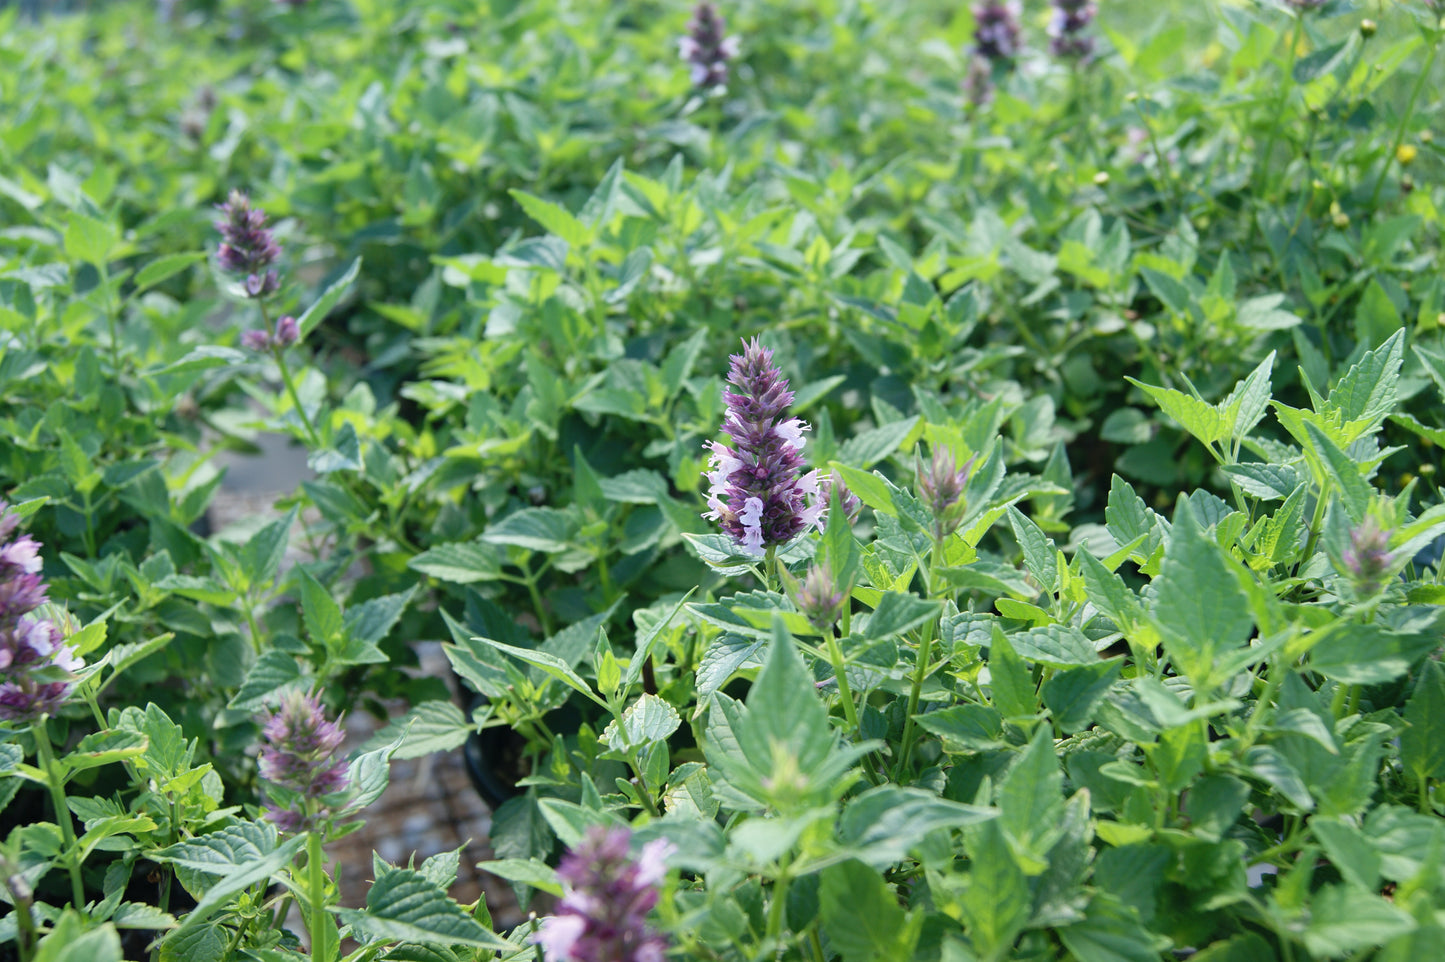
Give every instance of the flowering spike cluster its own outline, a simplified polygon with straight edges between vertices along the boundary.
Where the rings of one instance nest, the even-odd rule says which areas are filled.
[[[65,631],[52,619],[37,615],[35,610],[47,602],[47,587],[41,575],[42,563],[38,553],[40,544],[27,535],[11,540],[21,520],[0,501],[0,559],[0,718],[29,723],[54,712],[66,701],[74,686],[73,674],[84,664],[65,642]]]
[[[825,634],[839,621],[851,591],[840,586],[829,565],[824,563],[810,568],[803,580],[793,591],[793,599],[799,610],[815,628]]]
[[[1395,559],[1394,555],[1389,549],[1389,532],[1382,529],[1374,516],[1367,516],[1364,521],[1350,532],[1349,541],[1342,552],[1341,561],[1356,591],[1362,596],[1373,596],[1383,586],[1387,572]]]
[[[773,360],[773,354],[756,339],[745,343],[743,353],[732,356],[728,382],[735,388],[724,395],[728,411],[723,427],[736,447],[711,442],[709,510],[704,517],[718,522],[745,553],[761,558],[767,548],[786,544],[807,529],[821,525],[826,506],[815,470],[802,474],[805,422],[785,416],[794,396]]]
[[[280,250],[272,231],[265,226],[267,218],[263,210],[252,207],[247,195],[234,189],[225,204],[218,206],[225,219],[216,222],[215,227],[222,237],[218,255],[220,266],[229,272],[245,275],[243,287],[250,298],[261,298],[279,290],[279,276],[270,266],[279,258]]]
[[[345,737],[340,725],[327,719],[320,703],[314,696],[292,691],[279,709],[265,722],[262,733],[266,743],[258,757],[261,777],[309,810],[304,812],[272,805],[267,816],[285,831],[297,831],[310,827],[312,816],[316,814],[307,802],[340,792],[347,787],[347,763],[334,756]]]
[[[1010,70],[1021,49],[1020,9],[1016,0],[986,0],[973,8],[975,23],[973,54],[968,73],[963,82],[964,91],[970,102],[980,105],[992,100],[995,73]]]
[[[1055,57],[1085,62],[1092,58],[1094,51],[1094,38],[1083,35],[1097,14],[1097,7],[1092,0],[1053,0],[1053,15],[1049,29],[1051,40],[1051,51]]]
[[[725,36],[725,23],[713,4],[704,0],[697,4],[688,26],[688,33],[679,40],[679,52],[681,57],[690,64],[691,81],[696,89],[710,91],[726,86],[728,78],[728,61],[736,57],[739,49],[738,38]]]
[[[299,328],[297,320],[288,314],[277,321],[274,333],[269,333],[264,330],[254,329],[245,331],[241,336],[241,344],[248,349],[261,353],[269,352],[274,347],[285,348],[299,340]]]
[[[967,506],[962,494],[971,473],[976,455],[972,456],[961,467],[952,451],[945,447],[934,446],[929,465],[916,464],[918,494],[934,516],[934,537],[940,541],[954,532],[960,524]]]
[[[630,856],[630,830],[594,826],[581,844],[564,856],[556,872],[566,888],[555,916],[546,919],[532,940],[543,948],[548,962],[663,962],[667,942],[647,927],[646,916],[658,902],[658,885],[666,874],[665,860],[676,848],[661,838],[645,844],[635,862]]]

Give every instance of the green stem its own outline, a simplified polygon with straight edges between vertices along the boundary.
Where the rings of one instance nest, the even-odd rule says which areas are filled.
[[[776,590],[781,581],[777,575],[776,545],[769,545],[766,550],[763,569],[764,577],[764,586],[766,590],[771,591]]]
[[[323,862],[321,833],[313,830],[308,836],[307,860],[308,880],[308,895],[310,903],[309,920],[312,962],[331,962],[333,954],[325,907],[325,876]]]
[[[780,942],[785,918],[786,898],[791,879],[785,868],[774,883],[772,900],[770,904],[767,925],[767,940],[778,954],[778,943]]]
[[[530,572],[525,581],[526,586],[545,638],[552,636],[553,630],[552,622],[537,586],[537,576]]]
[[[1303,26],[1303,17],[1296,17],[1288,36],[1287,65],[1275,111],[1269,130],[1265,148],[1260,157],[1260,161],[1263,172],[1263,196],[1267,196],[1271,178],[1270,164],[1274,147],[1283,122],[1285,110],[1294,85],[1293,73],[1297,57],[1297,50]]]
[[[324,446],[316,429],[299,396],[295,383],[284,358],[284,349],[279,346],[273,346],[272,351],[282,377],[284,387],[298,415],[308,439],[314,450],[320,451]]]
[[[1406,135],[1406,128],[1412,116],[1419,96],[1432,71],[1439,49],[1438,40],[1430,49],[1425,65],[1418,75],[1397,129],[1395,138],[1385,158],[1371,194],[1369,206],[1373,210],[1377,203],[1390,167]]]
[[[66,801],[62,778],[57,768],[52,750],[47,726],[43,720],[31,726],[37,745],[37,755],[45,773],[63,842],[63,860],[69,872],[72,888],[73,905],[78,911],[83,909],[86,903],[71,814]]]
[[[832,630],[825,632],[828,655],[837,680],[839,694],[847,722],[857,740],[862,741],[861,729],[851,688],[846,674],[845,661],[837,638]]]
[[[914,716],[917,712],[924,681],[927,675],[932,653],[932,645],[935,628],[935,621],[931,620],[924,625],[923,636],[919,649],[907,707],[899,759],[894,775],[894,780],[899,781],[910,762],[916,731]]]

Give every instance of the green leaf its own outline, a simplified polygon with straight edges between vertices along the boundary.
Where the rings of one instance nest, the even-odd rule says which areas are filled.
[[[429,700],[416,705],[405,714],[395,719],[368,740],[365,750],[375,750],[399,741],[392,757],[398,759],[410,759],[453,750],[461,746],[473,729],[461,710],[455,703],[445,700]]]
[[[758,653],[766,643],[763,639],[747,637],[738,634],[724,633],[710,643],[697,666],[695,680],[699,701],[721,689],[737,670],[751,662],[756,662]]]
[[[658,619],[648,627],[647,631],[636,643],[636,647],[622,678],[623,685],[629,687],[638,681],[662,632],[671,624],[697,588],[691,588],[673,607],[665,618]]]
[[[999,825],[1011,838],[1029,850],[1057,825],[1063,805],[1063,777],[1054,751],[1051,733],[1046,726],[1039,726],[1028,745],[1015,761],[999,787],[996,802],[1001,814]]]
[[[64,242],[67,255],[74,261],[91,264],[103,269],[108,262],[118,240],[118,232],[112,225],[78,213],[73,213],[64,231]]]
[[[193,264],[204,260],[207,256],[205,252],[186,253],[167,255],[152,261],[139,271],[135,278],[136,292],[144,291],[181,272]]]
[[[1080,665],[1093,665],[1101,661],[1092,642],[1077,629],[1068,625],[1049,625],[1037,627],[1009,636],[1009,642],[1020,657],[1025,660],[1053,667],[1067,668]]]
[[[950,801],[918,788],[882,785],[863,792],[849,801],[838,823],[839,836],[852,856],[880,871],[904,858],[909,850],[921,842],[929,833],[941,828],[960,828],[998,817],[997,810]]]
[[[1059,575],[1056,559],[1057,551],[1054,544],[1034,522],[1010,504],[1007,508],[1007,515],[1015,537],[1022,550],[1026,567],[1043,588],[1051,594],[1059,590]]]
[[[1157,962],[1161,957],[1161,952],[1168,947],[1169,940],[1154,936],[1130,913],[1126,913],[1102,899],[1096,899],[1090,904],[1086,919],[1081,923],[1060,928],[1057,934],[1071,957],[1081,962]]]
[[[885,514],[897,517],[898,511],[894,504],[887,482],[875,472],[862,471],[845,464],[835,461],[830,464],[831,470],[837,471],[851,491],[867,506]]]
[[[66,908],[45,938],[41,939],[32,956],[33,962],[120,962],[123,958],[119,935],[113,925],[107,923],[91,929],[72,908]]]
[[[919,426],[921,418],[914,416],[866,431],[844,442],[839,450],[838,459],[852,467],[867,469],[888,457],[901,446]]]
[[[554,655],[545,652],[511,646],[487,638],[474,638],[473,640],[490,646],[521,661],[534,666],[605,708],[606,704],[596,695],[582,678],[563,661]]]
[[[564,512],[553,508],[529,508],[516,512],[489,526],[482,536],[482,540],[495,544],[507,544],[549,553],[563,552],[569,549],[577,527],[571,516]]]
[[[1223,470],[1246,494],[1265,500],[1276,500],[1288,497],[1300,484],[1299,476],[1292,466],[1258,463],[1244,463],[1224,466]]]
[[[298,319],[298,327],[302,340],[317,327],[346,294],[358,276],[362,261],[358,256],[347,268]]]
[[[503,558],[497,549],[483,541],[473,541],[438,545],[410,559],[408,567],[439,580],[457,584],[467,584],[498,579],[502,573]]]
[[[645,693],[623,713],[623,726],[620,733],[616,720],[610,722],[600,738],[611,748],[622,750],[639,748],[668,738],[680,727],[681,719],[676,709],[666,701],[655,695]],[[619,738],[619,734],[625,735],[625,742]]]
[[[992,630],[989,664],[991,678],[990,689],[994,705],[1010,720],[1034,716],[1038,708],[1036,686],[1031,673],[999,626],[995,624]]]
[[[1122,668],[1122,659],[1116,658],[1059,672],[1047,680],[1042,687],[1041,695],[1060,729],[1067,734],[1090,728],[1096,709],[1110,691]]]
[[[515,947],[480,925],[438,885],[418,871],[399,868],[389,868],[379,874],[369,891],[366,910],[340,909],[341,920],[354,931],[376,939],[445,946],[463,946],[508,951]]]
[[[1253,627],[1248,600],[1217,544],[1204,536],[1186,499],[1179,500],[1171,537],[1158,578],[1154,582],[1154,595],[1151,613],[1162,634],[1166,651],[1198,687],[1205,687],[1218,651],[1239,648],[1247,643]]]
[[[1314,893],[1310,907],[1310,922],[1301,935],[1305,946],[1316,957],[1337,958],[1386,943],[1415,929],[1416,923],[1411,915],[1372,892],[1362,891],[1343,885],[1333,885]]]
[[[322,585],[304,568],[297,568],[298,576],[301,584],[302,612],[307,631],[313,641],[319,645],[328,645],[340,638],[344,626],[342,610],[326,587]]]
[[[1320,429],[1313,423],[1307,421],[1304,425],[1309,446],[1318,458],[1327,478],[1332,480],[1350,517],[1356,524],[1361,523],[1368,509],[1371,498],[1371,487],[1362,475],[1359,466]]]
[[[1404,715],[1407,726],[1400,736],[1400,760],[1414,775],[1417,781],[1445,778],[1445,670],[1435,660],[1427,660],[1422,667],[1413,692],[1406,706]]]
[[[211,914],[229,903],[234,896],[255,884],[268,879],[291,862],[308,841],[305,834],[294,837],[278,846],[276,828],[268,823],[243,823],[172,846],[151,855],[154,859],[184,867],[207,876],[220,876],[219,880],[205,889],[203,897],[165,941],[170,944],[207,920]]]
[[[1401,327],[1379,347],[1364,354],[1359,361],[1348,370],[1330,393],[1328,399],[1328,406],[1338,411],[1346,423],[1357,422],[1367,425],[1377,425],[1394,409],[1398,396],[1399,372],[1403,361],[1404,331]]]
[[[962,908],[970,939],[982,958],[992,960],[1009,958],[1009,950],[1031,915],[1032,901],[1026,877],[1005,840],[1002,819],[981,825],[970,833],[968,847],[970,862],[969,884],[963,895]],[[1000,804],[1007,818],[1006,803],[1001,797]],[[1061,814],[1062,804],[1054,815]]]
[[[62,764],[72,771],[80,771],[136,757],[144,753],[149,743],[147,736],[139,732],[119,729],[91,733],[83,738],[62,760]]]
[[[300,668],[294,656],[286,652],[275,649],[267,649],[253,664],[241,686],[228,704],[228,708],[239,711],[250,712],[259,710],[272,693],[299,680],[302,676]]]
[[[243,574],[251,588],[269,586],[276,576],[283,560],[289,539],[289,534],[298,517],[298,509],[293,508],[287,515],[263,527],[238,551],[238,558]]]
[[[890,962],[911,958],[920,933],[923,913],[908,914],[899,904],[898,897],[875,870],[853,858],[822,870],[819,887],[819,918],[831,946],[840,953],[844,962]]]
[[[1005,747],[1002,738],[1002,718],[996,709],[983,705],[961,704],[915,716],[920,726],[943,740],[946,750],[956,753],[990,750]]]
[[[934,618],[941,608],[941,602],[920,598],[915,595],[898,592],[887,592],[882,595],[863,632],[866,639],[875,640],[895,637]]]
[[[346,611],[343,620],[345,633],[353,643],[359,642],[366,645],[379,643],[387,636],[405,611],[416,590],[415,585],[406,591],[372,598]]]
[[[519,204],[527,215],[541,226],[549,233],[558,237],[574,248],[584,247],[592,240],[592,231],[574,216],[559,205],[521,190],[513,189],[508,192]]]
[[[1308,823],[1310,830],[1319,841],[1330,859],[1346,880],[1363,891],[1376,891],[1379,885],[1381,858],[1370,842],[1356,826],[1344,820],[1314,816]]]

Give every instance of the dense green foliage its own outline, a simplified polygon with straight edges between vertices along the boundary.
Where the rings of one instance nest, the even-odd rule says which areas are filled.
[[[135,2],[36,23],[0,13],[0,487],[40,543],[51,599],[75,618],[83,668],[70,705],[46,721],[9,723],[0,746],[0,896],[13,906],[0,935],[23,958],[234,959],[535,958],[526,924],[499,940],[485,907],[446,898],[461,853],[378,870],[366,911],[337,909],[321,847],[386,786],[386,763],[507,734],[522,764],[494,821],[495,872],[529,895],[561,892],[556,857],[600,824],[678,845],[654,920],[679,959],[1133,959],[1428,958],[1445,956],[1445,716],[1436,445],[1445,443],[1445,283],[1441,276],[1440,20],[1428,2],[1299,10],[1277,3],[1105,4],[1087,63],[1049,57],[1047,3],[1026,4],[1023,53],[983,104],[965,96],[974,13],[944,0],[742,0],[723,9],[741,47],[726,92],[697,93],[677,52],[690,9],[652,1],[181,1],[166,18]],[[753,335],[773,350],[810,428],[806,460],[843,480],[867,507],[758,561],[705,520],[707,442],[720,438],[728,360]],[[264,818],[255,750],[266,713],[295,688],[319,693],[333,716],[402,697],[413,708],[352,761],[352,792],[319,830],[286,833]],[[209,531],[221,452],[246,452],[266,433],[306,446],[314,476],[276,505],[281,517]],[[214,207],[244,190],[278,228],[280,292],[253,299],[218,259]],[[849,601],[835,631],[800,612],[795,581],[824,559]],[[934,452],[974,459],[953,516],[920,488]],[[478,702],[457,706],[443,680],[405,673],[425,639],[438,639]],[[241,337],[296,316],[299,344],[255,351]]]

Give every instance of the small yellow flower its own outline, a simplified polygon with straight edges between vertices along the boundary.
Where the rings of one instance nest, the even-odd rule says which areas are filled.
[[[1093,178],[1093,183],[1100,187],[1106,186],[1110,180],[1110,176],[1108,172],[1104,171],[1098,171]]]
[[[1360,24],[1359,28],[1362,36],[1366,38],[1372,37],[1377,31],[1377,25],[1375,21],[1371,19],[1363,19]]]
[[[1402,166],[1406,166],[1414,162],[1418,154],[1418,150],[1413,144],[1401,144],[1396,151],[1396,159]]]

